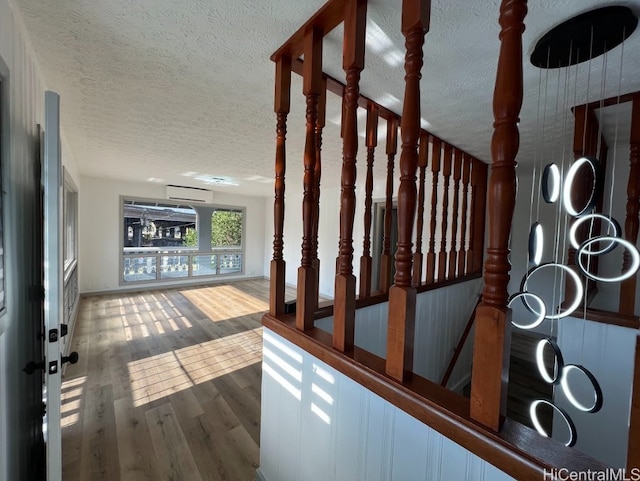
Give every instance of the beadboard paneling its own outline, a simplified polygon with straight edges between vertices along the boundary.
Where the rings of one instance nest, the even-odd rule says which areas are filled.
[[[439,383],[450,361],[462,333],[478,299],[482,283],[481,278],[422,293],[417,296],[414,359],[414,371],[424,377]],[[386,347],[388,308],[387,302],[356,310],[355,344],[381,357],[386,359]],[[461,390],[469,379],[472,359],[473,332],[469,337],[459,358],[449,383],[449,387],[455,390]],[[316,321],[315,326],[328,332],[332,332],[333,316]]]
[[[435,481],[441,480],[502,481],[513,479],[481,459],[327,365],[268,329],[263,329],[264,347],[262,390],[261,461],[257,478],[266,481]]]

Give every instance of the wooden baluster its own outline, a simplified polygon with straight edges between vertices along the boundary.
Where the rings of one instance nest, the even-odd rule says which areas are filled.
[[[387,161],[386,196],[385,201],[384,230],[382,250],[380,265],[380,276],[379,283],[380,291],[384,292],[388,292],[391,284],[392,264],[391,243],[391,239],[393,199],[393,183],[394,161],[397,150],[397,138],[398,120],[390,117],[387,121],[386,147]]]
[[[527,8],[527,0],[502,0],[500,11],[500,49],[493,103],[494,119],[494,131],[492,139],[492,174],[488,185],[489,243],[485,265],[483,300],[476,312],[476,324],[471,386],[470,415],[476,421],[493,430],[498,431],[505,412],[510,348],[510,310],[506,307],[508,295],[507,288],[509,280],[509,241],[516,194],[515,160],[519,146],[519,136],[518,125],[523,93],[522,62],[522,36]]]
[[[396,254],[396,264],[395,283],[389,290],[389,304],[386,365],[385,370],[387,374],[397,380],[402,381],[412,374],[413,366],[413,346],[415,322],[416,289],[412,285],[412,234],[416,203],[416,172],[418,160],[418,143],[420,132],[420,84],[423,55],[422,49],[425,34],[429,25],[430,3],[426,0],[403,0],[402,9],[402,31],[405,37],[406,54],[405,59],[405,89],[401,127],[402,147],[400,161],[400,183],[398,193],[398,246]]]
[[[422,251],[424,216],[425,178],[425,173],[428,161],[429,136],[426,131],[422,131],[420,137],[418,164],[419,172],[418,204],[417,211],[416,251],[414,255],[413,264],[413,285],[417,287],[421,286],[422,278],[423,255]]]
[[[472,189],[471,220],[470,251],[471,250],[468,260],[470,264],[469,270],[475,273],[482,270],[484,250],[485,223],[488,169],[488,165],[474,158],[472,168],[471,181]]]
[[[471,158],[465,154],[463,164],[462,178],[463,190],[461,224],[461,233],[460,248],[458,254],[458,259],[457,263],[458,267],[458,275],[462,276],[467,274],[466,260],[466,256],[468,249],[466,240],[467,236],[468,222],[469,218],[467,217],[468,211],[468,192],[471,164]]]
[[[319,292],[320,262],[318,255],[318,239],[320,206],[320,192],[321,170],[321,157],[322,135],[326,120],[326,104],[327,82],[323,77],[318,106],[318,115],[315,132],[316,140],[316,159],[314,171],[314,195],[313,232],[312,237],[313,241],[312,254],[312,263],[316,276],[315,286],[316,290],[314,296],[315,304],[316,308],[318,304]]]
[[[630,167],[629,178],[627,188],[627,197],[625,227],[625,239],[635,245],[638,239],[640,204],[640,94],[633,95],[632,108],[632,115],[630,145]],[[620,314],[634,315],[635,308],[637,276],[635,275],[621,283],[619,310]],[[631,258],[629,252],[625,250],[623,260],[622,272],[626,272],[630,266],[631,262]]]
[[[333,330],[333,347],[343,352],[353,349],[355,326],[355,300],[356,284],[353,272],[353,231],[355,212],[356,157],[358,140],[357,125],[357,113],[359,93],[359,81],[361,72],[364,66],[365,46],[366,0],[349,0],[345,5],[343,68],[346,74],[343,151],[342,176],[341,183],[340,236],[339,262],[335,283],[334,319]]]
[[[291,62],[290,57],[280,57],[276,63],[275,83],[276,83],[274,108],[277,117],[276,142],[275,174],[274,225],[273,256],[270,267],[270,304],[269,311],[272,316],[284,314],[285,310],[285,284],[286,266],[283,254],[284,202],[286,161],[286,136],[287,118],[290,108]]]
[[[360,298],[369,298],[371,294],[372,276],[371,239],[372,209],[373,173],[374,153],[377,145],[378,127],[378,109],[374,104],[370,104],[368,109],[367,118],[366,136],[367,152],[367,168],[365,188],[364,238],[363,243],[363,254],[360,261],[360,285],[359,294]]]
[[[453,279],[457,277],[457,264],[459,247],[458,240],[459,202],[460,183],[462,167],[462,152],[455,148],[453,169],[454,185],[454,192],[452,212],[452,222],[451,243],[449,257],[448,278]]]
[[[432,136],[432,162],[431,166],[432,176],[432,192],[430,218],[430,228],[429,251],[427,255],[427,271],[426,280],[427,284],[433,283],[435,279],[435,267],[436,263],[435,242],[435,236],[437,225],[437,210],[438,188],[438,182],[440,169],[441,149],[441,139]]]
[[[441,282],[447,279],[447,254],[446,249],[448,233],[449,193],[450,179],[452,163],[452,146],[446,142],[444,148],[443,165],[444,187],[443,194],[441,228],[441,241],[440,250],[438,254],[438,282]]]
[[[304,47],[303,86],[303,92],[306,97],[306,134],[304,154],[303,199],[303,232],[301,265],[298,270],[297,296],[296,307],[296,327],[301,330],[311,329],[314,324],[314,317],[317,301],[314,297],[317,292],[316,282],[317,278],[313,265],[312,251],[313,247],[313,232],[315,203],[314,192],[315,186],[314,171],[316,164],[316,129],[318,113],[318,103],[322,85],[322,35],[321,30],[311,26],[305,34]]]

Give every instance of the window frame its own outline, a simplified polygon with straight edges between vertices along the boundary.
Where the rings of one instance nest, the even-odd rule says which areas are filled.
[[[232,276],[244,276],[246,263],[246,206],[242,206],[218,204],[208,204],[180,202],[171,199],[161,198],[140,197],[128,195],[119,195],[119,202],[118,234],[119,240],[119,286],[144,285],[206,282],[213,279]],[[160,278],[159,270],[156,265],[156,278],[152,279],[132,280],[124,280],[124,260],[126,256],[124,242],[124,207],[126,201],[155,203],[178,206],[187,205],[196,211],[196,228],[198,235],[198,243],[196,247],[180,247],[172,248],[166,247],[148,248],[140,248],[146,255],[153,254],[159,256],[176,254],[190,257],[189,264],[194,256],[216,255],[222,252],[236,252],[242,256],[241,269],[237,272],[203,275],[192,275],[191,266],[189,267],[188,276],[175,278]],[[203,249],[200,236],[201,224],[201,215],[197,207],[204,207],[212,210],[211,216],[215,210],[230,211],[237,211],[242,213],[242,224],[241,247],[213,248],[211,239],[208,248]]]

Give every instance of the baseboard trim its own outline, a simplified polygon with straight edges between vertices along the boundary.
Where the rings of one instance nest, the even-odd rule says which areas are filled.
[[[260,468],[257,468],[256,471],[256,481],[267,481],[266,477],[264,475],[261,471]]]

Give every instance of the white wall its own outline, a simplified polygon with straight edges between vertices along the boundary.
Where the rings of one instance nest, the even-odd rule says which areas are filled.
[[[399,481],[433,481],[444,480],[493,481],[512,480],[509,476],[314,357],[271,331],[265,328],[262,389],[261,459],[257,477],[265,481],[358,481],[394,480]]]
[[[436,383],[440,383],[475,305],[482,286],[482,279],[478,279],[418,294],[417,298],[414,355],[414,372]],[[386,348],[388,313],[388,302],[356,310],[355,344],[381,357],[386,359]],[[449,382],[448,386],[453,389],[461,390],[470,378],[473,348],[473,331],[472,331],[458,360]],[[332,333],[333,317],[316,320],[315,326]]]
[[[598,413],[585,413],[578,410],[570,404],[559,385],[554,390],[554,401],[569,414],[575,424],[577,433],[577,441],[575,448],[604,463],[620,468],[626,466],[630,410],[633,381],[637,330],[569,317],[558,324],[558,341],[565,363],[582,365],[592,373],[598,381],[603,392],[603,407]],[[580,378],[570,378],[577,397],[586,404],[592,399],[592,391],[589,384],[580,382]],[[562,432],[561,419],[554,415],[554,432]]]
[[[80,271],[79,288],[82,293],[128,288],[119,284],[121,240],[120,196],[160,199],[166,198],[165,186],[156,184],[133,182],[82,176],[82,189],[79,195],[80,233]],[[264,276],[264,245],[265,203],[263,198],[215,192],[213,204],[246,207],[245,256],[245,273],[241,276],[233,276],[233,278]],[[138,288],[146,286],[137,283],[130,288]]]

